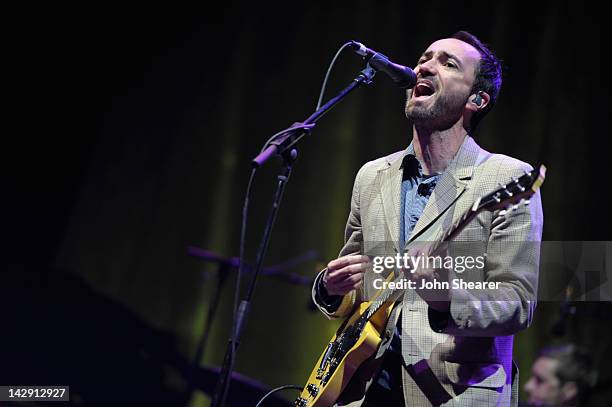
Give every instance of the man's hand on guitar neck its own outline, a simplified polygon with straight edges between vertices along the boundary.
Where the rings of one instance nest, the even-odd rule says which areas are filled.
[[[371,262],[369,256],[359,255],[347,255],[331,261],[327,264],[327,269],[322,278],[324,287],[329,295],[338,295],[342,296],[347,294],[353,290],[359,288],[363,283],[363,276]]]
[[[437,311],[444,312],[450,310],[450,303],[451,293],[450,289],[440,288],[436,283],[449,282],[449,272],[445,269],[428,268],[423,265],[418,266],[412,270],[411,269],[405,270],[405,275],[410,279],[416,282],[416,293],[427,302],[430,307]],[[407,251],[408,255],[415,259],[420,258],[425,258],[431,255],[429,245],[415,245]],[[446,250],[439,250],[435,255],[443,258],[446,254]],[[421,288],[428,284],[432,284],[435,288]]]

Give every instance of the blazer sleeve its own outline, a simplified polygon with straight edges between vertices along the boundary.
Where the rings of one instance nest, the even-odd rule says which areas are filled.
[[[490,336],[511,335],[530,326],[536,306],[540,250],[543,222],[543,213],[540,192],[538,191],[530,198],[530,204],[511,211],[509,215],[501,216],[497,210],[492,215],[491,227],[486,248],[486,258],[484,274],[486,282],[499,282],[498,289],[492,290],[451,289],[450,312],[439,312],[429,308],[428,313],[430,324],[434,331],[460,336]],[[519,176],[531,168],[525,163],[520,169],[514,166],[509,175]],[[505,170],[497,172],[508,174]]]
[[[323,269],[316,277],[312,289],[312,300],[322,313],[330,319],[339,318],[344,318],[352,313],[356,305],[360,303],[363,296],[363,289],[354,290],[343,296],[328,296],[323,291],[321,280],[323,275],[327,269]],[[353,186],[350,211],[345,229],[344,244],[340,252],[338,258],[350,254],[361,254],[363,245],[362,227],[360,209],[360,189],[363,176],[368,164],[364,164],[358,172]]]

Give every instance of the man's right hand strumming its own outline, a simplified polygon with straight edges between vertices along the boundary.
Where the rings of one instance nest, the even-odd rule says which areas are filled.
[[[327,264],[327,269],[323,276],[323,284],[326,290],[329,295],[338,295],[343,296],[355,289],[359,288],[363,283],[363,276],[371,262],[368,256],[360,255],[347,255],[331,261]]]

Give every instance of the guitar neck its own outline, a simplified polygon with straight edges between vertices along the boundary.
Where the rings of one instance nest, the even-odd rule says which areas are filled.
[[[456,237],[463,228],[475,218],[478,212],[471,208],[470,208],[447,230],[443,234],[439,239],[432,243],[430,250],[430,254],[434,254],[438,252],[444,243],[451,240]]]
[[[477,208],[480,200],[477,200],[473,206],[468,210],[447,230],[435,241],[431,243],[429,255],[432,255],[438,252],[444,243],[452,239],[470,222],[474,219],[478,212],[475,208]],[[400,288],[390,289],[392,288],[380,289],[379,293],[366,312],[361,316],[367,320],[371,318],[385,302],[390,301],[396,302],[404,294],[404,289]],[[401,281],[405,278],[403,272],[399,272],[399,274],[393,281],[397,287]]]

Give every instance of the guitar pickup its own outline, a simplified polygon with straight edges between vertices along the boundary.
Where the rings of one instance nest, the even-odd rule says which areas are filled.
[[[317,396],[319,390],[317,386],[316,385],[311,383],[307,385],[307,390],[311,396],[316,397],[316,394]]]

